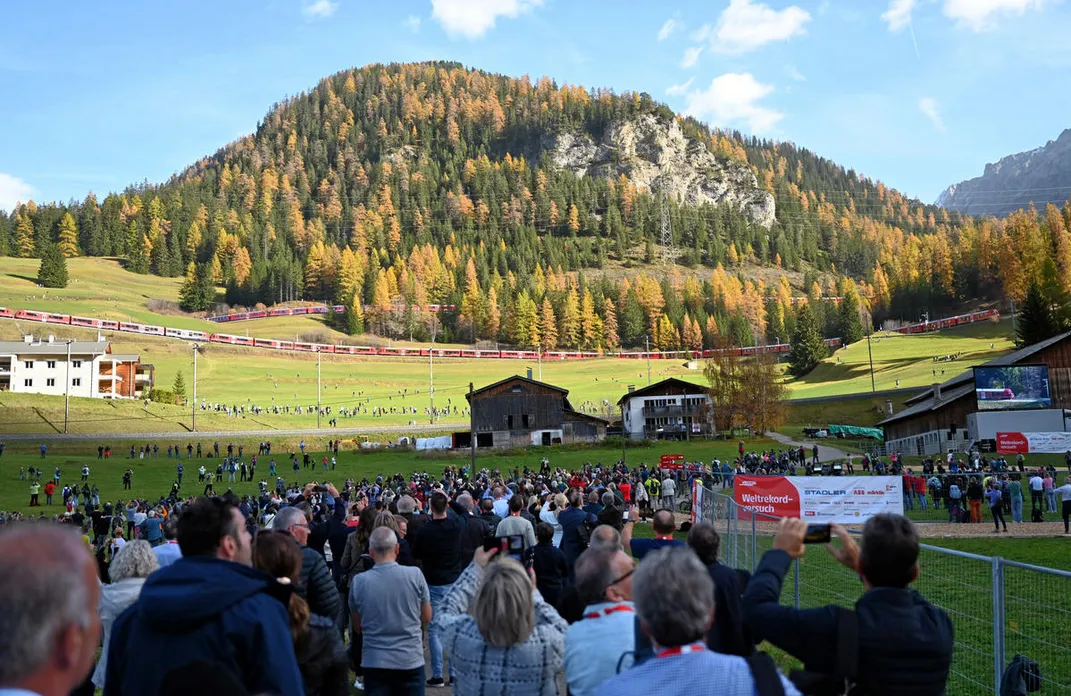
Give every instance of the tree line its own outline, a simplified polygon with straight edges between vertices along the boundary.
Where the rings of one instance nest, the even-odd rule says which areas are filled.
[[[181,304],[190,311],[204,310],[216,300],[219,286],[227,303],[248,306],[304,299],[347,305],[337,324],[346,331],[442,340],[491,341],[594,350],[645,343],[664,349],[782,341],[794,331],[804,295],[822,336],[860,337],[866,311],[878,322],[890,317],[916,321],[923,310],[935,315],[981,299],[1024,298],[1032,281],[1071,290],[1070,212],[1050,207],[1041,215],[1031,209],[1002,220],[975,220],[914,201],[796,146],[710,129],[691,118],[678,118],[684,132],[719,157],[751,168],[760,186],[774,194],[778,219],[766,230],[734,207],[667,202],[679,267],[665,272],[655,270],[662,200],[626,179],[577,176],[541,156],[557,134],[582,131],[597,139],[611,123],[649,113],[666,121],[679,117],[644,93],[597,90],[468,70],[455,63],[429,62],[348,69],[273,107],[252,136],[236,141],[160,185],[141,184],[99,199],[91,193],[77,203],[20,206],[0,218],[0,254],[39,258],[54,246],[63,255],[118,256],[133,272],[185,278]],[[428,316],[413,307],[434,303],[458,305],[457,315]],[[758,266],[781,270],[778,276],[754,273]]]

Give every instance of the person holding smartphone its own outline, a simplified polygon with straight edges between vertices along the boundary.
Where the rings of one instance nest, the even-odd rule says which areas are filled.
[[[862,550],[845,528],[834,523],[829,530],[840,544],[825,544],[828,551],[841,564],[861,578],[865,591],[852,612],[857,629],[857,657],[855,681],[861,693],[879,693],[889,696],[944,696],[955,642],[953,624],[945,611],[929,602],[910,586],[919,576],[919,536],[912,522],[901,514],[879,514],[866,521],[862,536]],[[782,519],[771,549],[764,554],[743,595],[745,621],[757,641],[765,640],[803,662],[806,673],[833,676],[836,665],[843,608],[832,605],[807,609],[780,605],[782,583],[794,560],[805,555],[808,524],[792,517]],[[895,650],[888,649],[894,639]]]

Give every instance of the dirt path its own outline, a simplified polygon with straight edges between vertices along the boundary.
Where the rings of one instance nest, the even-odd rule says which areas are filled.
[[[768,433],[769,437],[786,446],[793,447],[804,447],[808,459],[810,459],[814,442],[801,442],[781,433],[776,432]],[[848,453],[834,447],[818,443],[820,461],[828,461],[848,458]]]

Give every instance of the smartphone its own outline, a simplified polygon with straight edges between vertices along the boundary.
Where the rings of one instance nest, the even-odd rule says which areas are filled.
[[[504,549],[507,554],[515,558],[523,563],[524,548],[525,544],[523,535],[511,535],[503,538],[506,543]]]
[[[497,549],[500,555],[508,555],[512,556],[518,560],[523,562],[524,544],[524,535],[511,535],[504,537],[488,536],[484,538],[483,546],[484,550],[489,551],[493,549]]]
[[[831,525],[827,523],[820,524],[808,524],[804,539],[804,544],[816,544],[829,543],[831,539]]]

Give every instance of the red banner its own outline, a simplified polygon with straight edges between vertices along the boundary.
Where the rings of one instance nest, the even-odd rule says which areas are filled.
[[[777,476],[765,476],[757,477],[736,475],[734,482],[734,500],[741,509],[740,519],[750,519],[750,514],[744,510],[757,512],[776,517],[801,517],[800,497],[798,489],[785,477]]]
[[[678,469],[683,468],[685,459],[684,455],[676,454],[664,454],[660,456],[660,468],[667,469]]]
[[[1023,453],[1028,453],[1030,451],[1028,438],[1021,432],[997,432],[997,449],[998,453],[1014,454]]]

